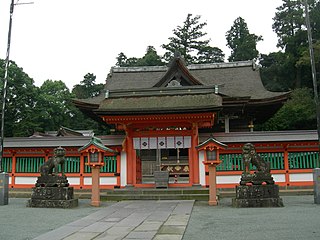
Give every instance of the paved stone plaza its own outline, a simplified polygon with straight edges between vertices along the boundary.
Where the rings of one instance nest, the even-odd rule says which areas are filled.
[[[27,199],[10,198],[9,205],[0,206],[0,239],[12,240],[43,239],[49,240],[60,239],[68,240],[97,239],[161,239],[171,240],[180,239],[192,240],[196,239],[239,240],[244,239],[248,240],[259,239],[301,239],[316,240],[320,239],[320,205],[313,204],[313,195],[306,195],[302,196],[283,196],[284,208],[231,208],[231,198],[222,199],[219,206],[208,206],[207,202],[181,201],[138,201],[104,202],[101,208],[90,207],[89,200],[79,200],[79,207],[74,209],[55,209],[29,208],[25,207]]]

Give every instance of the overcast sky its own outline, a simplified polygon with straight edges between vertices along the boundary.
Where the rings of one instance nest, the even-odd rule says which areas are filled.
[[[202,15],[200,21],[208,23],[204,30],[208,33],[207,38],[211,39],[210,46],[219,47],[227,56],[231,53],[226,44],[226,33],[231,27],[236,18],[241,17],[245,20],[251,33],[263,36],[264,41],[259,42],[258,49],[262,54],[276,51],[277,38],[272,29],[273,19],[277,7],[282,6],[282,0],[160,0],[156,1],[148,0],[19,0],[19,4],[34,1],[33,5],[17,5],[14,10],[10,59],[15,61],[33,79],[38,87],[47,79],[63,80],[71,91],[73,86],[83,80],[83,76],[89,72],[97,76],[96,83],[104,83],[111,67],[115,65],[117,55],[123,51],[127,57],[141,57],[145,54],[147,46],[154,45],[159,55],[164,53],[160,45],[168,42],[168,38],[173,36],[172,30],[183,23],[189,13],[196,15]],[[0,58],[4,59],[6,55],[7,36],[9,21],[9,8],[11,0],[0,0]]]

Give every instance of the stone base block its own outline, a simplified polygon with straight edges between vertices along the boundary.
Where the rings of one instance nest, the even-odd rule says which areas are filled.
[[[233,207],[284,207],[283,202],[281,198],[279,196],[279,189],[278,185],[270,184],[272,185],[241,185],[236,187],[236,198],[232,200],[232,203]]]
[[[32,193],[31,197],[32,199],[47,200],[69,200],[73,199],[73,187],[33,187],[32,189]]]
[[[9,187],[9,175],[6,173],[2,172],[1,174],[0,172],[0,205],[8,205]]]
[[[279,186],[277,185],[271,184],[273,185],[244,185],[236,186],[236,198],[239,199],[251,199],[270,198],[278,198],[279,196]]]
[[[239,208],[258,207],[284,207],[283,202],[281,198],[270,198],[252,199],[238,199],[234,198],[233,200],[232,198],[232,206],[235,207]]]
[[[77,207],[78,205],[78,199],[74,199],[73,196],[73,187],[34,187],[32,190],[31,200],[28,200],[27,207],[49,208],[70,208]]]
[[[73,208],[78,206],[78,199],[60,200],[49,200],[33,199],[29,199],[27,205],[27,207],[46,208]]]
[[[315,168],[314,170],[313,168],[313,172],[314,188],[314,203],[316,204],[320,204],[320,168]]]
[[[69,185],[67,178],[64,174],[64,176],[54,175],[40,175],[42,176],[38,177],[36,184],[36,187],[68,187]]]

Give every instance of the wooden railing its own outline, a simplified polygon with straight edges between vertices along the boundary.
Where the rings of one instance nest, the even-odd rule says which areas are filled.
[[[10,188],[26,188],[33,187],[38,176],[40,176],[40,166],[50,157],[46,156],[40,156],[40,152],[32,153],[39,156],[31,156],[33,155],[27,152],[25,157],[20,152],[19,156],[4,157],[2,161],[2,167],[5,172],[9,173],[10,181]],[[74,187],[79,189],[91,187],[90,180],[91,182],[91,168],[85,164],[87,157],[79,155],[67,156],[65,157],[64,172],[67,176],[70,182]],[[105,156],[104,159],[105,164],[101,169],[101,179],[105,179],[106,184],[101,188],[112,188],[120,185],[120,178],[119,180],[120,173],[118,157],[116,156]],[[61,167],[59,164],[59,172],[61,172]]]
[[[260,145],[260,149],[257,151],[258,155],[266,161],[270,163],[271,174],[274,176],[276,183],[282,186],[313,186],[312,174],[313,168],[320,168],[319,152],[312,149],[314,148],[303,149],[303,147],[290,149],[284,148],[280,149],[278,145],[273,148]],[[221,153],[220,156],[221,164],[217,166],[218,186],[220,188],[231,188],[238,184],[242,172],[244,168],[241,150],[241,145],[237,145],[234,149],[231,148]],[[250,164],[250,170],[254,172],[255,167]],[[209,182],[207,178],[205,182]],[[208,173],[206,169],[206,176]],[[219,182],[219,177],[221,181]]]

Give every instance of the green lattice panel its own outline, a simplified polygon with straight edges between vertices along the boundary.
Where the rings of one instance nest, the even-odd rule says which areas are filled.
[[[244,167],[243,161],[242,158],[242,154],[220,154],[220,158],[223,162],[221,164],[217,166],[217,171],[243,171]],[[284,154],[282,153],[259,153],[258,155],[263,159],[268,162],[270,162],[270,168],[273,170],[284,169]],[[250,164],[250,168],[251,170],[255,170],[256,168]]]
[[[107,156],[109,157],[104,157],[104,165],[100,170],[101,173],[116,173],[117,171],[117,163],[116,156]],[[85,165],[85,173],[91,173],[91,168],[89,166]],[[87,163],[87,157],[84,157],[85,163]]]
[[[288,155],[289,161],[289,168],[292,169],[308,169],[319,168],[319,152],[313,151],[315,152],[289,152],[289,157]]]
[[[44,162],[44,157],[17,157],[16,160],[16,172],[21,173],[35,173],[40,171],[40,167]]]
[[[2,169],[3,171],[8,173],[12,172],[12,158],[10,157],[6,157],[2,158]]]
[[[222,160],[222,163],[217,166],[217,171],[243,171],[242,156],[242,154],[220,154],[220,160]]]
[[[71,157],[65,157],[64,168],[64,172],[67,173],[79,173],[80,171],[80,157],[73,156]],[[59,172],[61,172],[61,166],[59,166]]]

